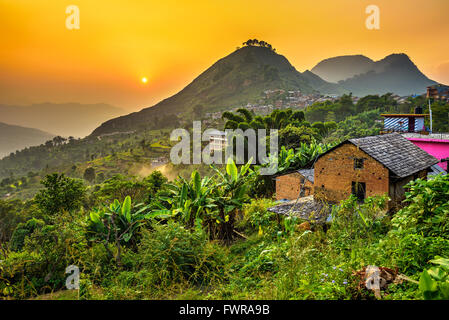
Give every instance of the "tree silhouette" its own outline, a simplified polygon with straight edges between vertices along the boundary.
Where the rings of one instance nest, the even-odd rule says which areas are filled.
[[[274,52],[275,50],[272,46],[272,45],[265,41],[256,39],[250,39],[244,42],[243,41],[243,46],[258,46],[267,48]]]

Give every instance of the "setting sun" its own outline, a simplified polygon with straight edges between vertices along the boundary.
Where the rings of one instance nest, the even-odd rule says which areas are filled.
[[[145,84],[148,82],[148,78],[146,77],[142,77],[141,81],[144,85]]]

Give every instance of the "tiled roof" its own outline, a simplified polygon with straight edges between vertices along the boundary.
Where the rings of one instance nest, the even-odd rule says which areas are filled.
[[[314,181],[314,169],[303,169],[296,171],[303,176],[308,180],[313,183]]]
[[[397,176],[400,177],[406,177],[424,169],[428,168],[440,161],[397,133],[393,133],[383,135],[371,136],[348,140],[352,143],[381,163]]]

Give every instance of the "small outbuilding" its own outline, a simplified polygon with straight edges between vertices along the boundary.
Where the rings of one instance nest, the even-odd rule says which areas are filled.
[[[314,171],[313,169],[300,169],[302,170],[297,170],[281,175],[275,177],[276,183],[276,200],[295,200],[300,197],[304,197],[308,196],[313,195]]]

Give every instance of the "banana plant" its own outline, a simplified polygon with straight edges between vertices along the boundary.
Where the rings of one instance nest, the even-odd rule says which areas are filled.
[[[241,166],[239,170],[233,160],[230,157],[227,162],[225,173],[214,167],[213,168],[220,179],[216,185],[216,190],[217,194],[215,199],[215,203],[217,207],[215,221],[209,220],[209,233],[213,239],[218,239],[229,243],[232,241],[234,234],[234,224],[236,213],[241,210],[244,204],[250,200],[247,194],[249,185],[253,177],[255,177],[257,173],[250,168],[252,160],[251,158],[247,164]]]
[[[134,238],[137,231],[147,220],[161,215],[158,213],[150,213],[148,207],[141,204],[135,206],[133,212],[131,197],[127,196],[122,203],[117,199],[108,206],[104,206],[93,210],[90,212],[87,230],[91,236],[91,240],[102,242],[107,250],[112,256],[108,244],[111,243],[115,244],[117,251],[115,258],[118,265],[120,265],[121,250],[121,246],[130,244]]]
[[[270,163],[263,166],[266,166],[273,163],[277,160],[278,168],[277,173],[283,173],[289,170],[296,169],[304,168],[308,164],[315,160],[321,154],[325,152],[334,146],[334,144],[328,144],[318,143],[315,141],[309,144],[305,143],[301,143],[299,148],[295,149],[288,149],[284,146],[282,146],[277,156],[275,155],[270,156]]]
[[[161,205],[160,209],[153,212],[155,214],[162,214],[168,216],[179,218],[189,227],[193,227],[198,219],[202,220],[205,214],[211,213],[215,210],[214,197],[213,198],[214,188],[213,179],[209,177],[201,178],[200,174],[196,170],[192,172],[190,182],[180,176],[174,183],[167,184],[168,194],[159,198],[170,205],[168,209]]]
[[[232,238],[234,230],[234,220],[236,212],[241,209],[244,203],[248,201],[247,191],[249,182],[256,173],[250,169],[252,159],[246,164],[238,168],[231,158],[227,163],[225,173],[213,166],[212,167],[217,174],[212,177],[207,177],[201,178],[200,174],[196,171],[192,173],[190,181],[180,177],[172,183],[166,185],[167,194],[159,197],[160,200],[159,209],[152,211],[153,214],[160,215],[183,221],[185,225],[191,228],[198,225],[206,226],[211,239],[223,240],[228,243]]]

